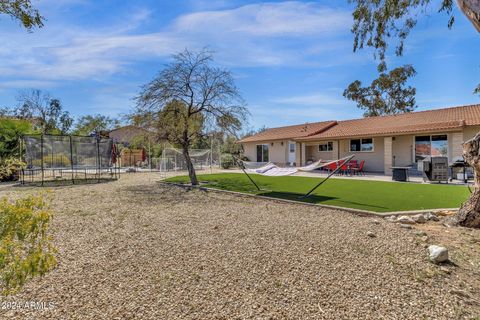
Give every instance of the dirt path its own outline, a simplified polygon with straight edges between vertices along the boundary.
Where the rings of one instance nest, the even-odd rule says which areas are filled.
[[[17,303],[23,307],[16,310],[0,310],[0,319],[349,319],[455,319],[480,317],[480,232],[466,229],[450,229],[431,223],[408,230],[380,218],[367,218],[340,211],[199,191],[190,191],[156,184],[159,174],[130,174],[115,182],[95,185],[71,186],[53,189],[55,216],[52,229],[58,251],[59,266],[44,277],[32,280],[16,295],[2,300],[2,307]],[[449,248],[455,265],[437,266],[427,262],[426,243],[443,244]],[[0,196],[16,197],[29,192],[37,192],[39,188],[5,188],[0,190]],[[24,302],[46,303],[42,311],[24,307]],[[426,240],[416,233],[422,230],[429,234]],[[367,232],[373,232],[377,237],[368,237]]]

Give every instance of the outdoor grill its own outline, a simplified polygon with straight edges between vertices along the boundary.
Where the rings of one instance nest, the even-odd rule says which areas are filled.
[[[466,183],[467,183],[469,174],[466,169],[471,167],[470,166],[463,158],[464,157],[459,158],[454,161],[450,166],[452,174],[452,178],[456,178],[458,180],[462,180]]]
[[[448,173],[449,170],[448,159],[447,157],[426,157],[425,159],[419,162],[419,169],[422,173],[424,181],[437,181],[439,182],[444,181],[448,183],[449,176]]]

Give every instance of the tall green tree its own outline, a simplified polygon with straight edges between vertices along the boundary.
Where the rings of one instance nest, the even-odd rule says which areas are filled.
[[[30,0],[0,0],[0,14],[4,14],[9,16],[13,19],[19,21],[23,27],[30,31],[35,27],[41,28],[45,19],[44,17],[40,15],[39,11],[33,7]]]
[[[345,91],[343,95],[347,98],[357,103],[357,107],[365,110],[364,115],[365,117],[386,115],[413,111],[415,107],[415,99],[416,89],[410,86],[405,87],[407,80],[416,73],[412,66],[406,66],[404,67],[396,68],[388,73],[383,73],[368,86],[362,87],[361,81],[357,80],[351,83]]]
[[[11,157],[17,157],[21,154],[20,145],[20,140],[21,136],[26,134],[33,133],[33,129],[30,121],[14,119],[6,118],[4,119],[0,119],[0,159],[5,159]]]
[[[191,182],[194,186],[198,184],[196,173],[189,154],[189,150],[199,135],[214,131],[221,131],[234,133],[241,129],[248,113],[240,94],[229,71],[214,65],[213,57],[211,53],[205,50],[194,52],[185,50],[173,56],[173,61],[167,65],[152,81],[145,85],[137,99],[136,115],[141,115],[140,119],[148,119],[147,126],[155,128],[160,132],[170,141],[180,146],[186,162]]]
[[[79,135],[90,135],[99,132],[104,131],[108,131],[112,130],[120,125],[119,120],[104,115],[98,114],[93,115],[88,115],[82,116],[76,121],[73,133]]]

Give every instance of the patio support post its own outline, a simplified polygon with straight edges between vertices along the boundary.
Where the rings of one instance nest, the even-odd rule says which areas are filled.
[[[385,137],[384,140],[384,173],[387,175],[391,175],[392,173],[393,159],[393,138],[391,137]]]
[[[302,142],[301,145],[301,166],[305,166],[306,164],[306,147],[304,142]]]

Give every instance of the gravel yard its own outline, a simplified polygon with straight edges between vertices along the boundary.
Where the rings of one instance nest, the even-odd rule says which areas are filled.
[[[191,191],[158,184],[159,174],[138,173],[123,175],[120,181],[93,185],[54,187],[54,218],[52,230],[58,251],[58,267],[43,277],[32,280],[16,295],[3,299],[2,307],[13,305],[7,303],[43,302],[54,304],[42,311],[23,307],[15,310],[0,310],[0,319],[456,319],[480,317],[480,231],[459,228],[448,229],[435,222],[417,226],[410,230],[381,218],[361,217],[347,212],[197,190]],[[449,248],[453,264],[437,266],[427,262],[426,243],[443,245]],[[14,197],[31,192],[38,192],[40,188],[0,186],[0,194]],[[424,230],[428,237],[416,235]]]

